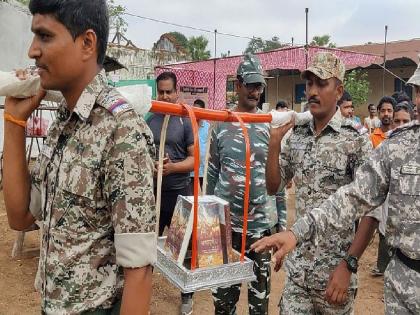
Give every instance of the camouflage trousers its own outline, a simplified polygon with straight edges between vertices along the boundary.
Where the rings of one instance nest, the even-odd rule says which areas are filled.
[[[289,278],[286,278],[285,286],[279,305],[281,315],[305,315],[309,314],[318,315],[335,315],[354,314],[353,307],[356,293],[356,289],[351,290],[348,295],[348,301],[343,305],[330,305],[325,299],[325,290],[316,290],[299,286]]]
[[[408,267],[396,257],[394,255],[385,272],[384,286],[385,308],[385,315],[395,315],[393,314],[404,315],[420,314],[420,273],[413,270]]]
[[[258,254],[253,251],[249,251],[249,246],[263,237],[248,235],[246,245],[246,256],[254,261],[254,273],[256,276],[257,280],[248,283],[248,292],[249,314],[254,315],[268,314],[268,310],[269,298],[271,286],[270,282],[271,274],[271,254],[267,253]],[[232,315],[236,314],[236,305],[239,299],[240,294],[241,284],[228,287],[222,287],[212,290],[215,309],[215,314],[220,315]],[[232,245],[235,250],[240,251],[241,247],[242,234],[232,231]],[[268,232],[263,236],[268,236],[272,232]]]

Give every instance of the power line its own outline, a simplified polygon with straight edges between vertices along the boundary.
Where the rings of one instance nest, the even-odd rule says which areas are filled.
[[[208,33],[214,34],[214,30],[210,30],[191,26],[175,23],[162,20],[154,18],[143,16],[126,12],[124,12],[124,14],[129,16],[136,17],[142,19],[173,26],[189,29],[203,32]],[[217,34],[231,37],[240,38],[250,40],[258,38],[259,37],[252,36],[254,37],[245,36],[229,33],[219,32],[218,30]]]
[[[160,23],[175,26],[190,29],[200,31],[202,32],[213,33],[213,31],[208,30],[200,28],[184,25],[170,22],[157,19],[143,16],[138,15],[126,12],[124,14],[126,15],[135,17],[143,19]]]

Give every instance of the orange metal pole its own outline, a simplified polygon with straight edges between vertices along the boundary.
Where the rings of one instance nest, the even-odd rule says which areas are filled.
[[[271,114],[257,114],[237,112],[234,116],[231,111],[225,110],[220,110],[204,109],[192,107],[193,112],[194,112],[197,119],[201,119],[213,121],[238,122],[238,118],[236,117],[241,117],[244,123],[269,123],[273,120]],[[152,106],[150,110],[152,112],[172,115],[181,116],[189,116],[187,109],[183,105],[179,104],[175,104],[158,101],[152,101]]]

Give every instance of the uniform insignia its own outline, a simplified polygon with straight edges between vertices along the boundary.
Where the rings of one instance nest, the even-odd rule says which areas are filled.
[[[418,165],[403,165],[401,168],[401,174],[412,175],[420,175],[420,166]]]
[[[54,149],[46,145],[45,144],[42,148],[41,154],[43,154],[45,156],[49,159],[51,159],[53,150]]]
[[[290,149],[295,150],[305,150],[307,146],[307,144],[305,143],[299,142],[295,141],[297,142],[291,142],[290,145]]]
[[[112,88],[104,88],[97,98],[98,105],[103,107],[109,111],[113,116],[118,116],[118,115],[127,111],[133,110],[133,108],[124,97],[123,98],[119,92]]]
[[[110,106],[109,110],[113,115],[117,115],[119,113],[124,111],[129,110],[132,108],[127,102],[125,99],[118,99]]]

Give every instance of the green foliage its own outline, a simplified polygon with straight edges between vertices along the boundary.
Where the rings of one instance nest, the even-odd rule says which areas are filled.
[[[273,36],[271,40],[266,40],[265,42],[265,46],[263,49],[263,51],[269,51],[277,49],[286,46],[283,44],[281,44],[279,39],[277,36]]]
[[[189,42],[186,36],[183,34],[179,32],[175,31],[171,32],[168,33],[168,34],[173,36],[176,39],[177,43],[187,51],[188,51],[188,42]]]
[[[209,50],[207,50],[208,40],[203,36],[198,36],[196,37],[192,36],[188,41],[188,51],[190,56],[192,60],[196,61],[201,60],[205,60],[209,59],[211,54]]]
[[[124,35],[127,30],[127,28],[128,24],[124,18],[124,15],[126,11],[126,8],[120,5],[116,5],[114,0],[107,0],[109,14],[110,30],[116,32],[118,32]],[[22,4],[26,6],[30,5],[29,4],[30,0],[15,0]]]
[[[123,35],[126,33],[128,24],[124,18],[124,15],[127,9],[123,6],[115,4],[115,0],[107,0],[109,15],[110,31],[113,32],[118,32]]]
[[[264,52],[280,48],[286,46],[280,42],[278,37],[274,36],[271,40],[263,40],[263,39],[259,37],[255,37],[249,41],[247,48],[246,48],[244,53],[249,53],[256,54],[254,53]]]
[[[31,0],[17,0],[18,2],[26,6],[28,6],[30,1]]]
[[[187,53],[190,58],[195,61],[202,60],[206,60],[210,58],[211,54],[207,47],[209,42],[207,38],[203,36],[199,36],[195,37],[193,36],[188,39],[185,35],[176,31],[166,33],[170,35],[176,40],[176,44],[183,48]],[[158,44],[154,43],[154,50]]]
[[[330,41],[331,39],[330,35],[324,34],[326,35],[318,36],[314,36],[311,42],[310,43],[311,46],[318,46],[331,48],[335,48],[336,46],[336,44]]]
[[[358,106],[366,104],[369,95],[371,91],[370,88],[370,84],[368,80],[368,75],[366,71],[360,70],[354,70],[347,72],[344,81],[344,87],[347,92],[351,95],[353,102],[353,106]]]

